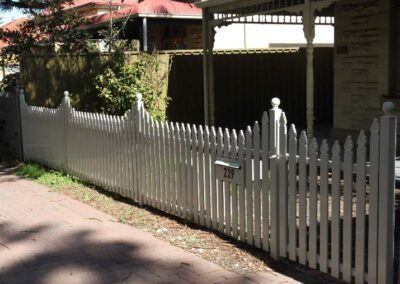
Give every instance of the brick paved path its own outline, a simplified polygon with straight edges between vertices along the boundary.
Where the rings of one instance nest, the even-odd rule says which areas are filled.
[[[0,170],[0,283],[197,283],[295,283],[294,279],[275,273],[265,273],[246,278],[223,269],[216,265],[152,236],[151,234],[127,225],[121,224],[113,217],[80,202],[60,194],[52,192],[47,188],[30,181],[18,178]]]

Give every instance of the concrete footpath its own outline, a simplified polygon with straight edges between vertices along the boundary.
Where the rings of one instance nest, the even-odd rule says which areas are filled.
[[[277,273],[264,273],[247,278],[228,271],[214,264],[152,236],[151,234],[127,225],[121,224],[113,217],[80,202],[58,193],[51,192],[48,188],[10,174],[0,169],[0,283],[146,283],[297,283],[293,279]]]

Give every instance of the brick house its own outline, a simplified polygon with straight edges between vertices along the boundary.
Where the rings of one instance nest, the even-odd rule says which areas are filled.
[[[307,118],[308,132],[312,134],[314,125],[314,104],[313,75],[314,61],[313,56],[315,29],[319,17],[324,16],[333,17],[335,29],[334,56],[334,102],[332,106],[334,114],[333,129],[333,136],[339,138],[357,129],[369,129],[370,120],[382,113],[381,108],[383,101],[392,100],[400,111],[400,2],[396,0],[291,0],[285,1],[263,0],[244,0],[240,1],[226,0],[204,0],[196,4],[203,9],[204,60],[205,72],[204,77],[206,81],[204,93],[204,102],[207,107],[205,111],[205,120],[212,124],[215,116],[214,96],[213,77],[212,43],[215,27],[222,25],[227,25],[237,22],[250,23],[267,23],[268,17],[279,15],[289,22],[302,16],[302,23],[304,27],[304,35],[307,40],[307,69],[303,71],[307,72]]]

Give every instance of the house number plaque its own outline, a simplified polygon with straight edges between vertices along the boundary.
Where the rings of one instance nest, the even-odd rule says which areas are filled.
[[[240,161],[231,159],[223,158],[217,158],[214,164],[215,164],[216,170],[216,178],[225,181],[230,182],[234,184],[243,184],[244,176],[244,171],[243,166]]]

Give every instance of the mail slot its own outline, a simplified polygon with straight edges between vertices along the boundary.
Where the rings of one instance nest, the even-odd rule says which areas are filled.
[[[215,164],[216,170],[216,177],[217,179],[233,183],[234,184],[243,184],[244,178],[244,171],[242,163],[240,161],[231,159],[223,158],[217,158],[214,164]]]

